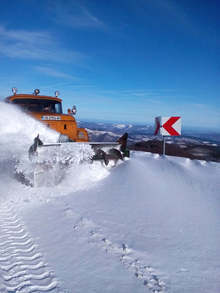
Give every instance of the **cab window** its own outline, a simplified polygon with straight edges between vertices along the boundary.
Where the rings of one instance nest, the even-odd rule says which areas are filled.
[[[62,106],[60,102],[51,100],[47,100],[29,99],[16,99],[12,101],[14,103],[21,107],[26,111],[31,112],[38,112],[53,113],[62,114]]]

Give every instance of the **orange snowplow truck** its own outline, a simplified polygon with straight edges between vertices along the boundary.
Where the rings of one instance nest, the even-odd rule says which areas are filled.
[[[33,94],[17,94],[17,89],[13,87],[13,95],[6,98],[5,101],[16,105],[21,107],[24,111],[30,114],[35,118],[45,124],[52,129],[60,133],[62,138],[67,141],[83,142],[87,142],[89,140],[87,131],[83,128],[78,128],[74,116],[76,113],[76,108],[77,107],[73,106],[72,110],[68,109],[68,114],[63,114],[62,107],[62,99],[58,98],[59,93],[55,91],[55,97],[39,95],[40,91],[36,89]]]

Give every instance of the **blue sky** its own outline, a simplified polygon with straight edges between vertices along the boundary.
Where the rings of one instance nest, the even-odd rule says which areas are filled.
[[[97,119],[146,123],[153,122],[155,117],[160,115],[164,116],[181,115],[185,126],[196,126],[220,129],[220,101],[219,97],[220,89],[220,20],[219,16],[220,6],[220,1],[196,0],[126,0],[97,1],[67,0],[15,0],[0,2],[0,98],[7,96],[11,93],[11,87],[16,86],[20,92],[29,93],[38,87],[42,94],[53,94],[55,90],[59,90],[65,109],[74,104],[78,105],[78,119]]]

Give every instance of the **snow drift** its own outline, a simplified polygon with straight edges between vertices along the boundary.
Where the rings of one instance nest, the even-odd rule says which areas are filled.
[[[118,292],[122,293],[157,292],[187,293],[189,292],[218,293],[220,289],[219,265],[220,249],[220,164],[211,162],[198,161],[182,158],[168,157],[139,152],[132,152],[131,158],[115,168],[107,169],[99,163],[95,164],[79,164],[76,168],[70,169],[61,183],[55,186],[45,186],[34,188],[27,187],[16,181],[5,172],[9,159],[15,152],[8,147],[13,145],[18,154],[27,154],[23,139],[17,140],[22,137],[32,139],[31,135],[21,129],[17,133],[12,131],[9,126],[7,132],[1,132],[0,219],[0,291],[5,292],[42,292]]]

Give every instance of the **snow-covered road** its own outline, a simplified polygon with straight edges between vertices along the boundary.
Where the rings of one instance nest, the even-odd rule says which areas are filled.
[[[58,292],[111,292],[220,292],[220,218],[219,209],[220,205],[219,182],[220,168],[218,163],[208,163],[186,159],[168,157],[164,158],[144,153],[133,153],[130,160],[108,171],[108,175],[89,186],[85,186],[85,177],[78,177],[82,184],[79,189],[80,182],[77,183],[78,191],[74,191],[74,187],[62,186],[53,187],[29,188],[25,187],[16,182],[11,183],[12,193],[2,202],[13,208],[25,224],[27,230],[31,238],[39,245],[39,249],[54,274]],[[98,165],[90,171],[93,177],[99,174],[104,167]],[[0,260],[0,267],[4,269],[4,265]],[[6,288],[12,286],[7,281]],[[26,286],[27,293],[31,287]]]
[[[62,181],[55,186],[28,187],[15,180],[12,175],[14,157],[24,158],[27,154],[26,150],[36,132],[41,131],[41,126],[29,123],[30,129],[16,133],[12,125],[0,134],[0,280],[0,292],[39,292],[65,292],[71,293],[98,292],[125,293],[154,292],[187,293],[191,292],[220,293],[220,164],[180,158],[166,157],[139,152],[133,152],[130,159],[112,169],[107,169],[98,162],[94,164],[80,164],[69,168]],[[15,112],[18,125],[23,116]],[[46,179],[51,180],[47,174]]]

